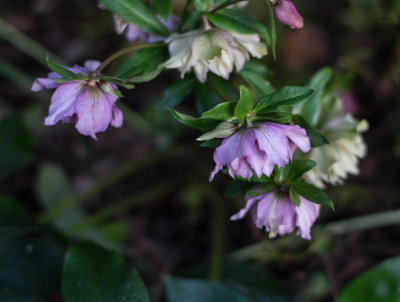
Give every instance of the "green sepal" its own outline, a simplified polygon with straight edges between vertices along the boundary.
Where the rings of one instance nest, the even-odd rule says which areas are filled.
[[[46,60],[48,67],[62,77],[67,80],[73,80],[80,79],[84,77],[86,77],[82,74],[76,74],[65,67],[61,65],[56,63],[52,60],[48,54],[46,54]]]
[[[235,102],[226,102],[217,105],[213,108],[207,111],[202,114],[202,117],[217,120],[225,120],[230,119],[235,116],[234,115],[234,111],[237,103]]]

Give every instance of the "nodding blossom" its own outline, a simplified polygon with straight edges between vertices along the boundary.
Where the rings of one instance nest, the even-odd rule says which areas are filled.
[[[355,175],[359,174],[359,160],[365,156],[367,152],[367,147],[361,134],[368,129],[368,124],[366,120],[358,121],[352,115],[345,113],[340,99],[331,95],[329,95],[321,99],[321,111],[318,120],[314,126],[322,132],[329,142],[329,144],[314,148],[306,157],[317,162],[317,166],[305,174],[305,179],[309,182],[321,188],[325,188],[325,183],[329,183],[333,185],[343,184],[344,180],[351,174]]]
[[[131,23],[125,21],[121,19],[116,15],[113,16],[114,19],[115,29],[118,34],[121,34],[125,33],[126,39],[131,42],[139,38],[142,43],[151,43],[155,42],[164,41],[167,37],[160,36],[146,32],[141,29],[135,25]],[[170,14],[170,15],[167,21],[159,17],[159,19],[166,27],[170,32],[174,32],[177,28],[179,24],[179,17],[174,14]]]
[[[229,175],[233,178],[237,176],[249,179],[255,174],[260,177],[264,174],[270,177],[275,165],[281,167],[289,163],[297,147],[304,152],[308,152],[311,149],[310,142],[305,130],[296,125],[285,125],[269,122],[254,125],[251,127],[241,129],[229,137],[225,138],[220,146],[214,151],[214,159],[216,166],[210,176],[210,181],[212,181],[215,175],[226,165]]]
[[[51,103],[49,109],[49,114],[45,119],[45,126],[51,126],[60,121],[68,123],[75,123],[75,126],[82,135],[86,135],[96,139],[96,133],[105,131],[110,124],[115,127],[121,127],[123,122],[122,112],[116,107],[115,103],[118,98],[114,91],[118,88],[114,84],[97,80],[73,80],[62,83],[55,82],[54,79],[58,79],[62,77],[54,72],[50,72],[47,78],[38,78],[33,82],[32,91],[39,91],[44,88],[49,89],[57,88],[56,89],[51,99]],[[77,65],[68,69],[76,74],[80,73],[86,76],[92,76],[101,63],[97,61],[86,61],[83,67]]]
[[[196,30],[180,35],[174,35],[168,40],[170,57],[172,57],[162,66],[172,69],[178,69],[183,77],[185,73],[190,72],[192,68],[200,82],[205,83],[207,76],[207,72],[210,71],[228,80],[230,75],[234,68],[239,72],[243,67],[245,62],[250,59],[250,55],[257,58],[261,58],[267,54],[267,49],[265,44],[260,41],[260,37],[256,34],[240,34],[216,28],[209,28],[205,30]]]
[[[272,8],[274,13],[274,16],[281,22],[287,25],[293,29],[299,29],[303,27],[304,26],[304,22],[302,17],[298,12],[292,1],[288,0],[273,0],[272,4]]]
[[[297,229],[297,235],[300,235],[304,239],[311,240],[311,228],[319,214],[320,206],[309,201],[300,196],[300,205],[298,206],[294,205],[291,201],[288,193],[274,192],[269,192],[253,198],[246,196],[246,206],[230,218],[232,220],[238,220],[243,218],[247,212],[251,212],[253,221],[258,228],[264,228],[269,234],[269,238],[273,238],[278,235],[282,236],[291,233]]]

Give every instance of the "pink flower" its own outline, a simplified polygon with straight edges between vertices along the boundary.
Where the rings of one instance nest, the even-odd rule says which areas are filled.
[[[250,179],[254,172],[259,178],[264,174],[270,177],[275,165],[281,167],[289,163],[292,158],[294,152],[297,147],[304,152],[308,152],[311,149],[310,142],[305,130],[296,125],[285,125],[269,122],[258,124],[252,127],[241,129],[231,136],[223,140],[221,145],[214,151],[214,159],[216,166],[210,177],[210,181],[212,181],[216,173],[226,166],[231,177],[239,176],[245,178]]]
[[[252,217],[255,224],[258,228],[265,228],[269,235],[270,238],[274,238],[278,234],[281,236],[291,233],[297,229],[297,235],[301,235],[303,239],[311,240],[311,236],[310,232],[312,226],[319,214],[320,205],[312,203],[300,196],[301,203],[298,207],[292,203],[287,193],[270,192],[254,198],[246,197],[246,206],[237,213],[231,217],[231,220],[238,220],[243,218],[248,211],[251,211]]]
[[[96,140],[96,133],[105,131],[110,124],[115,127],[121,127],[123,120],[122,112],[114,105],[118,98],[115,94],[116,85],[111,83],[94,80],[74,80],[63,83],[56,83],[53,79],[62,78],[57,73],[53,72],[48,75],[48,78],[39,78],[35,80],[32,86],[32,91],[39,91],[44,88],[49,89],[57,88],[56,89],[51,99],[51,103],[49,109],[49,115],[45,120],[45,125],[48,126],[54,125],[59,121],[70,123],[74,122],[77,129],[81,134],[90,136]],[[76,66],[68,69],[76,74],[81,73],[86,76],[91,76],[100,65],[99,61],[86,61],[84,67]]]
[[[301,15],[299,14],[294,5],[290,0],[275,0],[272,4],[273,11],[276,18],[281,22],[287,25],[293,29],[298,29],[303,27],[304,25],[303,19]]]

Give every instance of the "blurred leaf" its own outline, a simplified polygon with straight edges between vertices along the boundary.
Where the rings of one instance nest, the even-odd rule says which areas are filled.
[[[245,117],[247,115],[251,112],[253,107],[253,103],[251,95],[249,91],[245,86],[241,85],[240,88],[240,98],[234,110],[235,117],[239,118],[237,119],[243,120]]]
[[[195,93],[196,99],[196,107],[200,115],[209,110],[220,103],[221,102],[221,98],[211,86],[207,83],[201,84],[203,83],[197,82],[199,83],[196,83]]]
[[[123,220],[116,220],[102,226],[99,229],[102,235],[113,240],[114,241],[120,244],[126,244],[130,234],[131,224],[129,221]]]
[[[104,6],[117,15],[123,20],[134,24],[138,27],[143,30],[157,35],[166,36],[170,34],[167,28],[163,24],[146,6],[146,5],[139,0],[99,0]]]
[[[225,191],[225,194],[229,196],[239,192],[244,192],[259,184],[245,180],[243,180],[235,179],[229,183]]]
[[[212,1],[210,0],[194,0],[194,3],[197,11],[202,12],[207,12],[210,7]]]
[[[261,114],[271,112],[278,108],[279,106],[292,105],[304,101],[312,95],[314,91],[310,89],[300,87],[286,86],[262,98],[255,106],[255,110],[257,114]]]
[[[42,297],[34,295],[28,294],[19,293],[11,291],[5,290],[0,290],[0,301],[3,302],[48,302],[48,300],[47,300]]]
[[[250,84],[253,87],[256,94],[258,98],[261,98],[274,92],[275,90],[269,81],[266,80],[257,73],[251,71],[247,71],[245,70],[240,72],[240,74],[246,82]]]
[[[268,31],[264,26],[257,22],[251,17],[247,14],[241,11],[232,9],[224,9],[213,13],[207,13],[208,19],[216,26],[222,29],[229,31],[235,32],[241,34],[259,34],[263,39],[269,43],[270,39]]]
[[[222,283],[198,279],[187,279],[175,277],[166,277],[165,281],[167,292],[169,302],[205,302],[203,301],[212,302],[254,302],[255,300]]]
[[[307,200],[316,203],[316,204],[327,205],[333,210],[334,210],[334,205],[332,201],[322,190],[311,184],[303,182],[304,181],[298,181],[293,184],[293,187],[296,192]]]
[[[167,88],[164,93],[161,99],[157,105],[157,107],[163,110],[170,109],[168,108],[173,108],[182,102],[185,97],[191,93],[194,87],[195,83],[195,79],[185,79],[174,83]]]
[[[215,107],[208,111],[203,113],[202,117],[217,120],[226,120],[231,118],[234,117],[234,111],[237,104],[236,102],[227,102],[216,105]]]
[[[76,301],[95,302],[103,301],[112,302],[150,302],[147,290],[144,284],[135,268],[117,252],[111,252],[90,243],[83,243],[70,247],[66,254],[64,265],[64,274],[62,280],[62,291],[65,302],[78,302]]]
[[[298,115],[293,115],[292,120],[294,124],[298,125],[305,130],[310,140],[311,146],[313,148],[321,146],[325,144],[329,144],[328,140],[316,129],[306,122],[302,116]]]
[[[33,157],[33,153],[34,149],[33,144],[33,138],[31,133],[17,116],[9,116],[0,120],[0,180],[6,177],[29,164]]]
[[[272,47],[272,53],[275,60],[276,58],[276,38],[277,40],[276,29],[275,20],[273,12],[272,5],[270,1],[266,1],[268,6],[269,12],[270,23],[271,39],[271,43],[267,43]]]
[[[280,169],[278,173],[279,177],[279,182],[288,181],[295,181],[299,179],[303,176],[303,174],[309,171],[315,167],[316,166],[316,162],[312,160],[292,160],[290,163],[284,166]]]
[[[25,88],[26,90],[30,90],[33,82],[34,80],[32,76],[30,74],[26,73],[21,69],[13,65],[6,61],[0,59],[0,75],[4,78],[9,80],[13,82],[19,86]]]
[[[42,238],[15,238],[17,239],[2,240],[0,247],[0,289],[4,289],[23,293],[40,294],[47,294],[52,293],[58,290],[60,285],[61,272],[63,257],[65,250],[62,246]]]
[[[156,78],[162,71],[161,67],[160,69],[156,69],[153,71],[139,75],[129,78],[127,81],[131,83],[143,83],[148,82]]]
[[[218,121],[213,120],[204,118],[196,118],[192,116],[180,113],[175,110],[171,109],[168,111],[170,111],[176,120],[187,126],[201,130],[205,131],[209,131],[213,129],[218,125]]]
[[[135,76],[142,73],[149,73],[157,69],[159,65],[168,59],[168,52],[166,48],[162,47],[154,47],[150,48],[145,48],[141,49],[126,60],[119,68],[115,74],[118,77],[123,78],[127,78]]]
[[[400,257],[396,257],[385,261],[376,267],[365,272],[356,277],[346,285],[339,296],[338,302],[392,302],[400,300]]]
[[[166,21],[167,21],[171,13],[173,8],[171,0],[153,0],[152,2],[152,6],[155,11]]]

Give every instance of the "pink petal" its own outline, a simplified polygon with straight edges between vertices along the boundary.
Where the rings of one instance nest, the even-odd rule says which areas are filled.
[[[115,106],[113,106],[112,112],[112,116],[111,125],[116,128],[120,128],[122,126],[123,122],[123,115],[121,111]]]
[[[245,207],[243,208],[237,213],[230,217],[230,220],[238,220],[243,218],[246,214],[259,200],[259,199],[257,196],[256,198],[252,198],[247,200],[246,203]]]
[[[310,236],[311,228],[317,217],[319,212],[320,206],[311,202],[307,200],[302,197],[300,197],[301,202],[300,206],[296,207],[297,218],[296,225],[299,229],[298,233],[300,233],[301,237],[304,239],[311,240],[311,234]]]
[[[288,0],[278,0],[274,6],[273,4],[273,9],[275,17],[281,22],[289,26],[294,29],[298,29],[303,27],[304,26],[304,22],[302,17],[298,12],[296,8],[292,2]]]
[[[285,135],[300,149],[304,152],[307,152],[311,150],[310,140],[305,130],[297,125],[284,125],[280,124],[270,123],[271,126],[278,128],[284,131]]]

